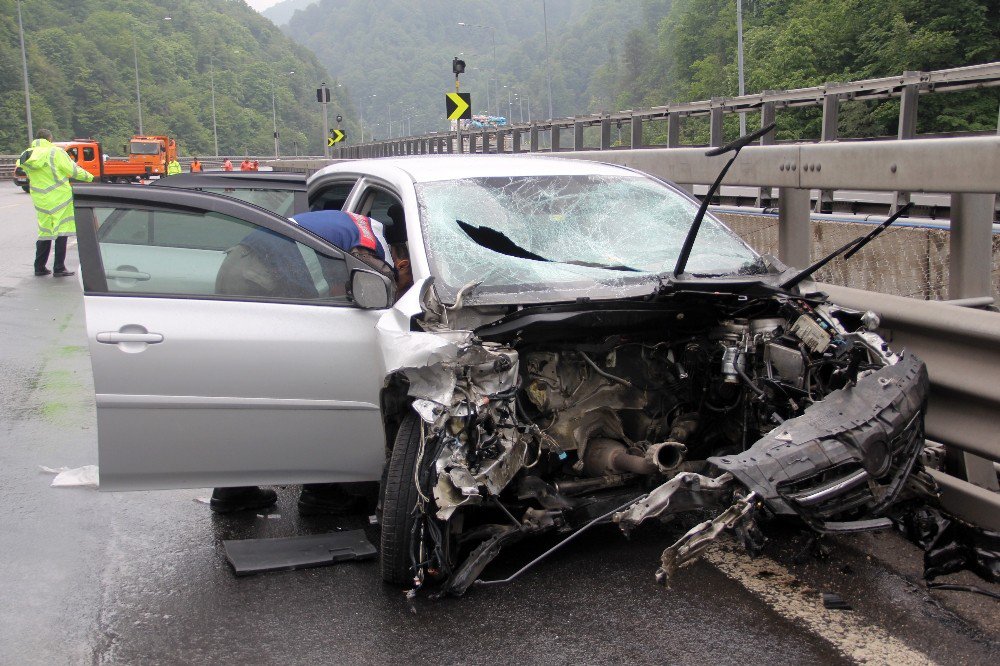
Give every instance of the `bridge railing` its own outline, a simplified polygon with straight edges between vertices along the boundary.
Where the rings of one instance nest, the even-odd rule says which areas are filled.
[[[821,142],[839,140],[838,123],[841,103],[852,101],[869,101],[897,98],[900,102],[897,139],[917,138],[917,113],[919,97],[924,94],[956,92],[1000,86],[1000,61],[979,65],[927,72],[907,71],[897,76],[842,83],[834,82],[814,87],[780,91],[767,91],[734,97],[675,103],[644,109],[592,114],[491,128],[463,130],[461,141],[454,131],[370,142],[338,148],[335,155],[345,158],[376,157],[449,152],[551,152],[645,148],[643,126],[655,121],[666,121],[666,148],[681,147],[681,127],[687,118],[707,117],[709,121],[709,146],[724,145],[724,116],[728,114],[760,113],[762,127],[772,122],[779,110],[809,107],[822,107]],[[587,128],[599,127],[598,140],[591,146],[586,145]],[[627,124],[627,141],[613,140]],[[772,135],[762,139],[762,145],[775,143]],[[816,206],[822,208],[829,198],[821,196]],[[901,194],[899,203],[907,198]]]

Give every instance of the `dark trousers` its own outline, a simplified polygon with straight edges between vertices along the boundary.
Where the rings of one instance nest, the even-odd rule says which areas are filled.
[[[35,272],[43,272],[46,268],[46,264],[49,256],[52,240],[36,240],[36,255],[34,265]],[[57,272],[65,270],[65,258],[66,254],[68,237],[64,236],[60,236],[55,239],[55,245],[53,267],[53,271]]]

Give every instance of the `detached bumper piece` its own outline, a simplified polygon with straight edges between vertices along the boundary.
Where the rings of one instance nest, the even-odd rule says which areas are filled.
[[[923,445],[923,419],[928,390],[928,376],[924,363],[911,354],[906,354],[895,365],[887,366],[858,380],[856,384],[834,392],[810,407],[800,416],[787,421],[739,455],[709,458],[709,462],[732,475],[777,514],[798,515],[819,532],[864,531],[891,527],[891,522],[881,515],[896,499],[914,468]]]
[[[329,565],[344,561],[372,559],[376,556],[376,548],[366,539],[363,529],[323,534],[281,538],[234,540],[224,540],[223,544],[227,558],[232,565],[237,576],[274,571],[290,570]]]

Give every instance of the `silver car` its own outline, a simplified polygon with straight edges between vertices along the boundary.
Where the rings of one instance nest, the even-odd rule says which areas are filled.
[[[381,575],[393,584],[464,594],[503,545],[548,531],[572,532],[612,520],[627,532],[646,520],[669,520],[679,512],[708,509],[713,515],[666,549],[657,576],[664,581],[723,530],[735,530],[750,548],[760,547],[760,524],[773,516],[791,516],[822,532],[885,529],[899,499],[929,487],[919,465],[928,377],[922,361],[893,351],[873,331],[876,318],[831,305],[806,282],[786,288],[795,272],[771,257],[760,256],[715,218],[707,216],[683,268],[675,270],[699,203],[670,184],[627,168],[544,156],[439,156],[340,162],[315,173],[305,186],[309,209],[340,208],[381,219],[391,243],[408,252],[416,284],[400,295],[383,276],[280,215],[218,192],[97,185],[76,187],[77,225],[97,401],[102,489],[115,490],[380,480],[382,488]],[[238,263],[241,280],[223,279]]]

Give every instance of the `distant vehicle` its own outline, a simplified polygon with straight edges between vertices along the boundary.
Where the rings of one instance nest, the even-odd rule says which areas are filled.
[[[166,136],[145,136],[135,135],[124,148],[128,156],[124,158],[105,158],[102,145],[99,141],[89,138],[79,138],[63,142],[53,142],[57,146],[63,148],[78,165],[93,175],[96,180],[107,182],[136,182],[153,177],[162,177],[166,175],[167,162],[177,157],[177,147],[176,140]],[[15,174],[15,182],[28,192],[28,181],[22,170],[23,184],[18,181]]]
[[[17,166],[14,171],[13,180],[15,184],[23,189],[26,193],[30,191],[29,181],[25,172],[21,166]]]

